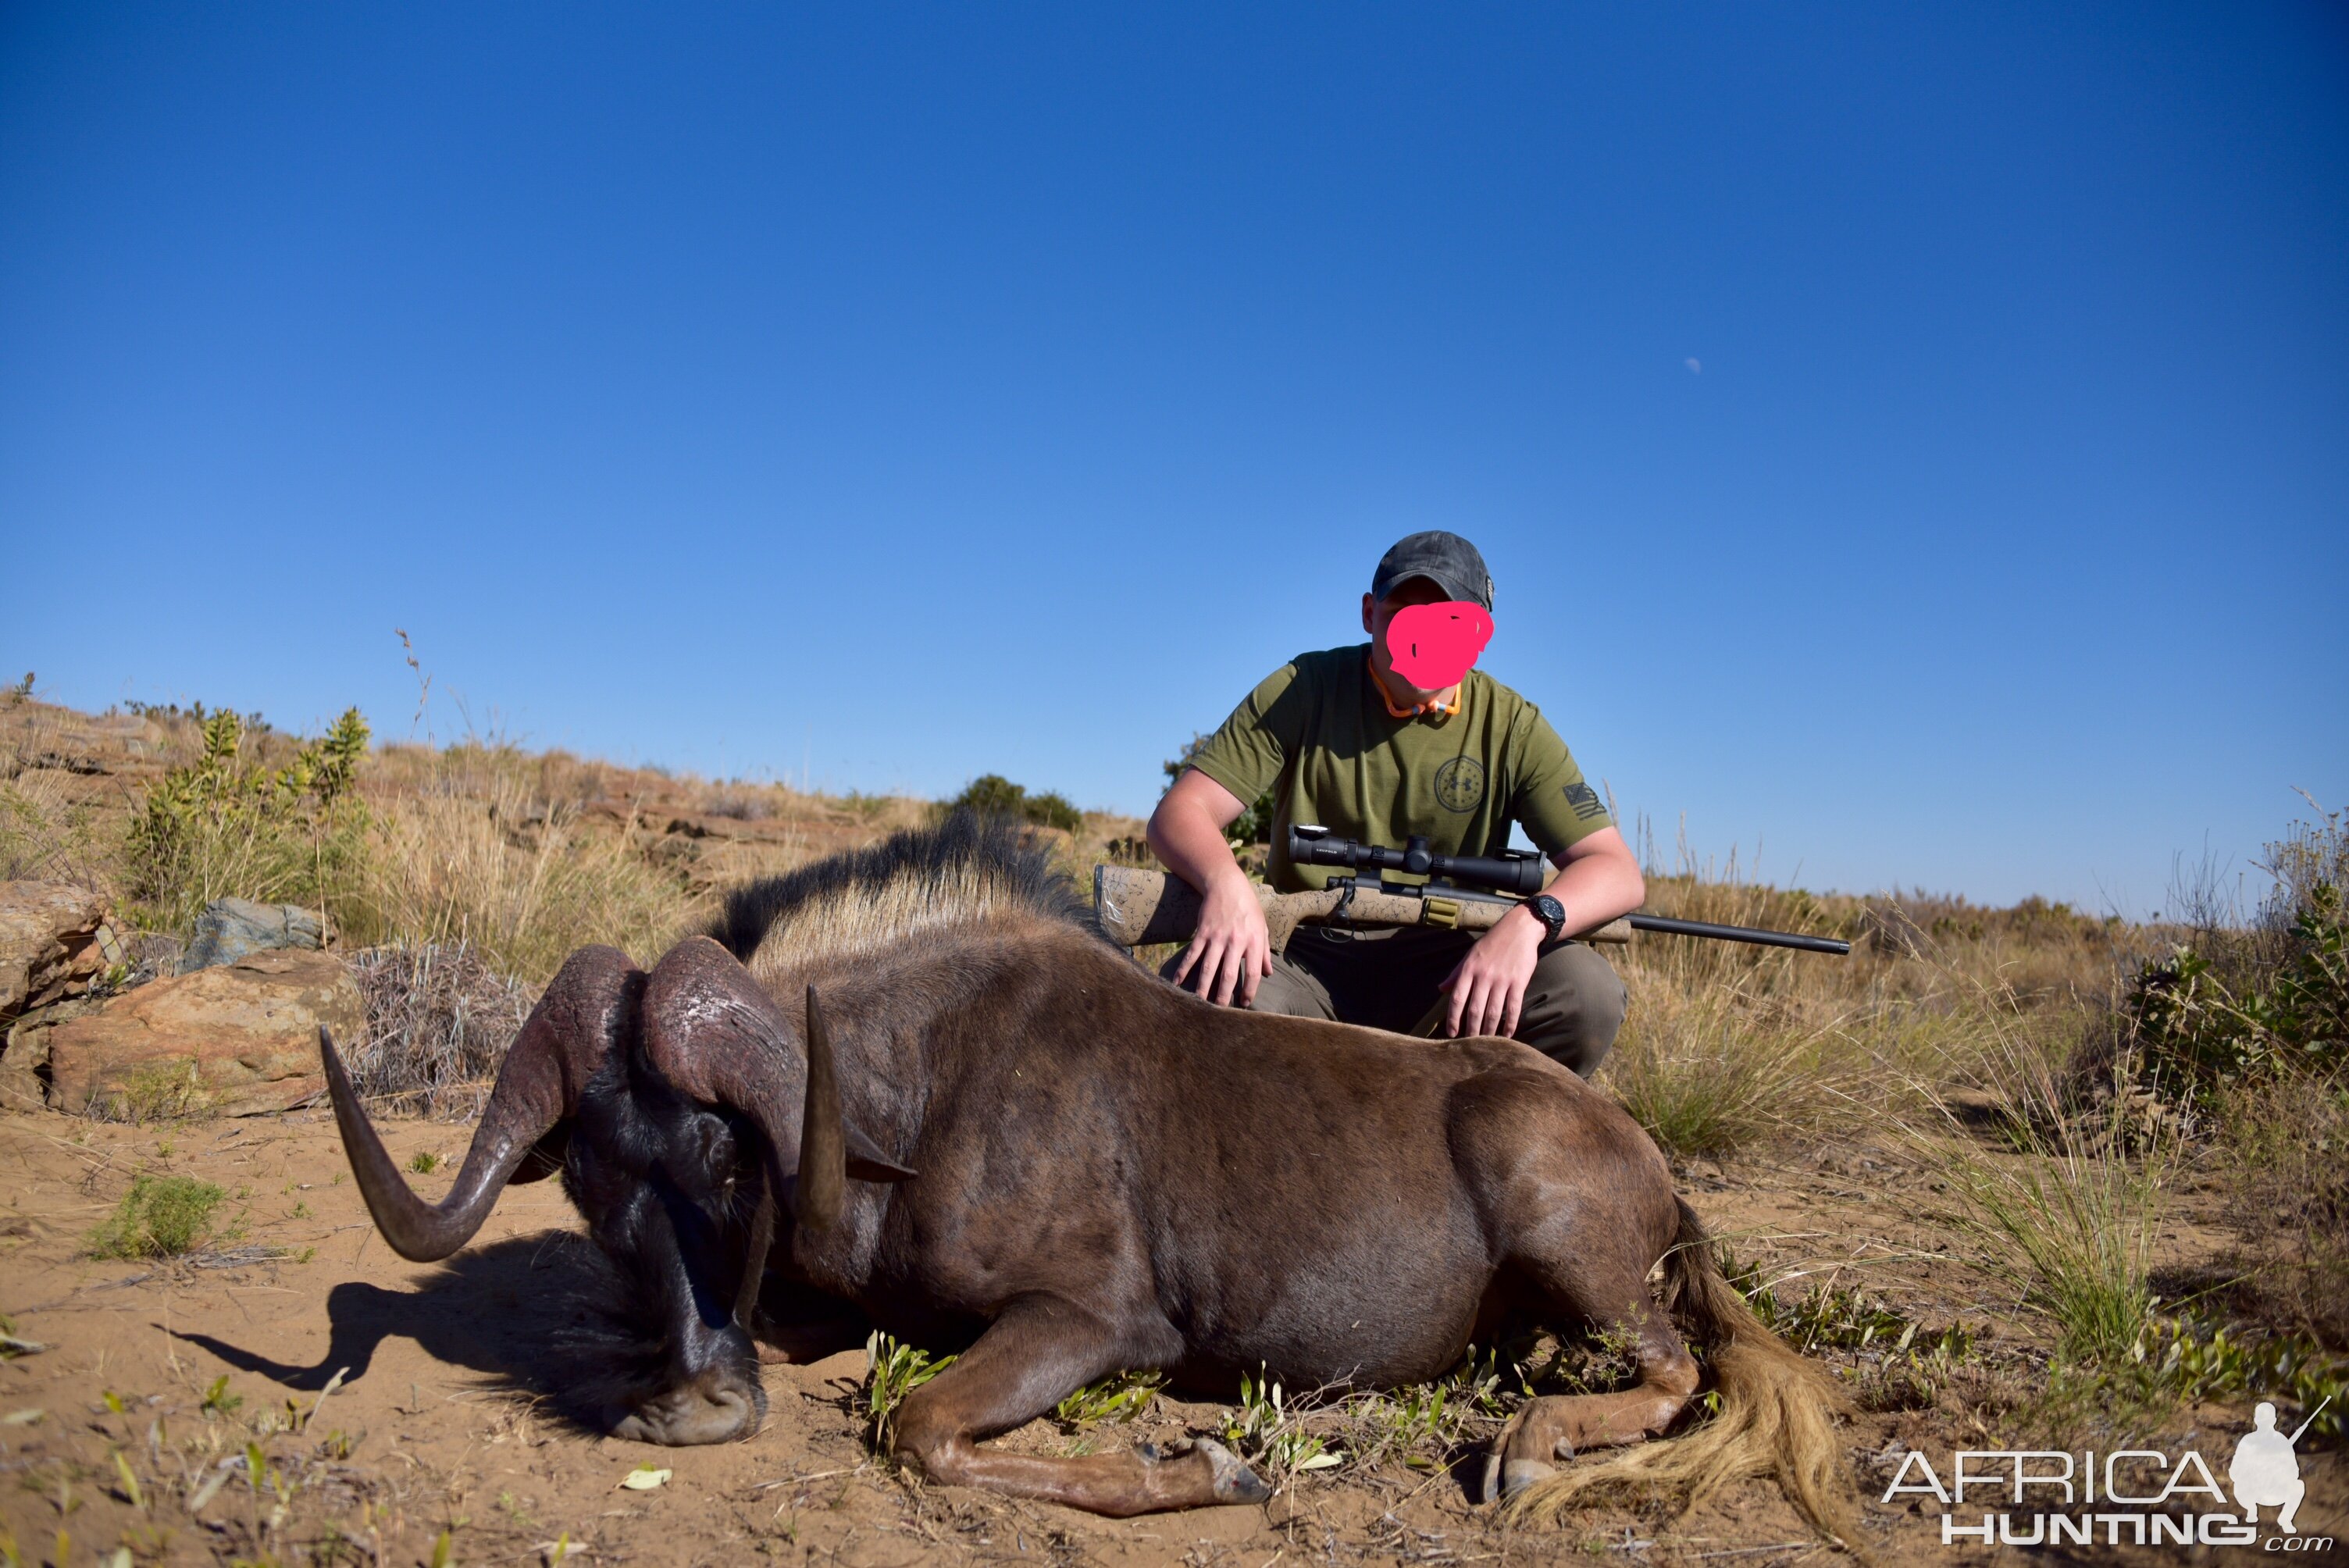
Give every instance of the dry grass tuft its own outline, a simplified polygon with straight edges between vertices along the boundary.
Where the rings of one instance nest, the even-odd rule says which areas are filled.
[[[491,1082],[534,1002],[533,989],[492,968],[470,944],[376,947],[357,952],[348,961],[367,1005],[368,1036],[348,1057],[358,1092],[387,1103],[384,1108],[403,1113],[440,1117],[477,1115],[486,1101]]]
[[[2181,1148],[2175,1120],[2134,1124],[2120,1097],[2083,1104],[2057,1059],[1992,1004],[1982,1010],[1998,1032],[1979,1067],[1991,1092],[1986,1128],[1981,1111],[1960,1107],[1930,1085],[1918,1086],[1938,1111],[1939,1128],[1898,1122],[1897,1131],[1944,1181],[1953,1200],[1936,1217],[1970,1239],[1975,1264],[2012,1291],[2018,1305],[2050,1320],[2065,1362],[2090,1368],[2122,1367],[2136,1354],[2158,1304],[2150,1275]]]
[[[575,807],[527,793],[520,779],[499,774],[489,780],[486,797],[448,790],[391,799],[378,805],[379,838],[360,905],[349,923],[380,938],[423,945],[469,944],[492,968],[533,983],[544,983],[570,953],[585,944],[608,943],[647,961],[684,932],[695,910],[685,888],[636,854],[625,834],[589,829]]]

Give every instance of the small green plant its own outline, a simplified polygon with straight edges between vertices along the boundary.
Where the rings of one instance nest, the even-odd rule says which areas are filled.
[[[212,1101],[202,1080],[198,1063],[191,1059],[182,1061],[153,1061],[134,1066],[119,1083],[93,1086],[85,1113],[95,1119],[139,1125],[202,1114]]]
[[[210,1237],[212,1213],[225,1194],[217,1185],[186,1177],[143,1175],[136,1178],[113,1215],[91,1233],[89,1254],[100,1258],[147,1259],[182,1255]]]
[[[936,1359],[926,1351],[902,1343],[876,1330],[867,1340],[868,1369],[865,1384],[861,1392],[866,1413],[868,1439],[874,1448],[885,1450],[896,1411],[906,1397],[939,1374],[957,1359],[953,1355]]]
[[[1837,1287],[1826,1283],[1816,1284],[1789,1304],[1763,1281],[1759,1265],[1740,1264],[1724,1246],[1717,1250],[1723,1275],[1745,1298],[1766,1326],[1806,1353],[1823,1347],[1857,1350],[1873,1347],[1899,1353],[1938,1354],[1962,1359],[1972,1352],[1976,1333],[1962,1322],[1932,1330],[1857,1286]]]
[[[2275,882],[2250,927],[2233,928],[2205,909],[2194,944],[2176,946],[2169,957],[2141,965],[2130,989],[2127,1014],[2146,1071],[2159,1081],[2188,1089],[2208,1104],[2220,1085],[2278,1071],[2328,1071],[2349,1060],[2349,905],[2343,895],[2349,878],[2349,814],[2316,808],[2313,820],[2295,821],[2280,841],[2266,845],[2264,866]]]
[[[1087,1386],[1068,1396],[1055,1408],[1055,1419],[1071,1430],[1082,1424],[1101,1421],[1127,1422],[1144,1415],[1166,1380],[1162,1372],[1128,1370]]]
[[[2318,1413],[2309,1426],[2309,1446],[2340,1444],[2349,1433],[2349,1357],[2334,1354],[2304,1335],[2245,1333],[2189,1316],[2164,1315],[2150,1322],[2132,1349],[2131,1358],[2154,1383],[2188,1400],[2249,1397],[2292,1401]]]
[[[1353,1413],[1357,1436],[1352,1446],[1357,1457],[1368,1461],[1393,1456],[1409,1464],[1427,1460],[1422,1448],[1442,1449],[1455,1439],[1464,1408],[1453,1402],[1453,1390],[1442,1382],[1413,1386],[1386,1395],[1368,1397]]]
[[[1242,1374],[1240,1408],[1226,1416],[1222,1435],[1225,1441],[1245,1459],[1260,1461],[1276,1470],[1290,1475],[1333,1468],[1344,1463],[1344,1455],[1330,1450],[1325,1439],[1303,1429],[1299,1416],[1287,1408],[1282,1386],[1261,1368],[1255,1379]]]
[[[229,1375],[222,1374],[208,1388],[202,1400],[201,1409],[209,1418],[231,1416],[243,1402],[243,1397],[229,1391]]]
[[[410,1157],[407,1169],[417,1174],[430,1174],[437,1170],[441,1162],[441,1156],[435,1151],[419,1150]]]
[[[862,821],[867,823],[873,822],[888,810],[893,803],[894,797],[883,794],[868,794],[859,791],[853,791],[842,798],[840,803]]]
[[[1082,814],[1056,791],[1035,794],[999,774],[985,774],[973,780],[960,794],[944,804],[944,812],[968,808],[985,815],[1009,815],[1040,825],[1075,832],[1082,827]]]

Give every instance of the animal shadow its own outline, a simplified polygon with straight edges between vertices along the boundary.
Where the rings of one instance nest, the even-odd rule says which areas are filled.
[[[613,1309],[617,1287],[599,1251],[587,1239],[569,1232],[553,1231],[469,1249],[419,1279],[412,1290],[389,1290],[361,1281],[338,1284],[326,1295],[331,1343],[312,1367],[285,1363],[206,1334],[165,1330],[243,1372],[258,1374],[298,1392],[318,1392],[344,1367],[348,1385],[366,1377],[378,1346],[388,1337],[410,1338],[437,1361],[485,1374],[488,1386],[535,1399],[581,1427],[602,1432],[612,1423],[614,1399],[625,1398],[629,1364],[647,1349],[619,1330]]]

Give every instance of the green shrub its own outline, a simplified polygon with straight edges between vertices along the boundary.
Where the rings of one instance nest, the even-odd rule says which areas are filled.
[[[325,907],[340,902],[367,854],[366,810],[351,792],[358,762],[365,756],[370,731],[355,707],[346,712],[321,739],[300,748],[285,767],[272,769],[254,758],[260,739],[235,713],[213,712],[202,723],[203,751],[196,761],[171,769],[143,800],[129,830],[126,861],[129,891],[143,918],[161,929],[186,930],[203,905],[222,895]]]
[[[184,1177],[137,1176],[113,1215],[91,1233],[88,1253],[102,1258],[147,1259],[185,1254],[211,1237],[210,1216],[225,1194],[217,1185]]]
[[[1005,815],[1074,833],[1082,827],[1082,815],[1063,797],[1056,792],[1034,794],[1000,775],[985,774],[973,780],[959,795],[944,804],[945,812],[967,807],[984,815]]]
[[[2128,1005],[2147,1065],[2155,1074],[2205,1093],[2218,1081],[2271,1068],[2330,1068],[2349,1058],[2349,919],[2339,886],[2323,882],[2308,891],[2306,903],[2292,915],[2282,960],[2246,984],[2230,985],[2221,969],[2201,953],[2182,945],[2170,957],[2144,965],[2133,984]]]
[[[2225,929],[2214,922],[2167,957],[2142,965],[2130,987],[2127,1015],[2143,1068],[2158,1080],[2184,1088],[2207,1102],[2220,1084],[2274,1071],[2331,1071],[2349,1062],[2349,914],[2342,890],[2349,884],[2349,829],[2341,811],[2319,811],[2315,822],[2296,822],[2283,839],[2266,847],[2266,865],[2275,887],[2249,929]]]

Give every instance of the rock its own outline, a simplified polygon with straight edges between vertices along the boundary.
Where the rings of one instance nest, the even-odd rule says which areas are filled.
[[[317,949],[323,945],[323,931],[318,916],[294,904],[270,905],[235,898],[223,898],[208,904],[196,920],[193,937],[180,965],[181,974],[235,962],[255,953],[283,950]]]
[[[105,945],[113,939],[106,929],[107,902],[102,895],[79,887],[38,882],[0,882],[0,1026],[35,1008],[85,989],[109,963]]]
[[[283,949],[153,982],[48,1030],[47,1102],[54,1109],[81,1113],[96,1103],[137,1115],[209,1109],[244,1114],[287,1109],[317,1094],[323,1087],[316,1031],[323,1023],[352,1047],[364,1038],[365,1008],[357,982],[338,959],[323,952]]]
[[[0,1042],[5,1042],[5,1055],[0,1055],[0,1109],[30,1111],[42,1109],[46,1104],[44,1069],[49,1061],[48,1032],[59,1024],[98,1010],[104,1003],[96,1000],[78,999],[57,1002],[27,1012],[7,1026]]]

